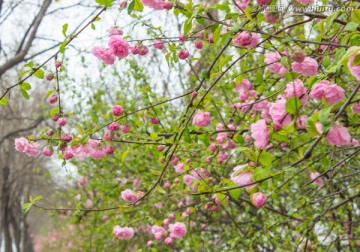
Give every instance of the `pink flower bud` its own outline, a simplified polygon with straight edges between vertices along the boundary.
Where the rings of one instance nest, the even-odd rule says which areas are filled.
[[[304,61],[306,56],[304,53],[300,52],[296,52],[293,56],[292,58],[295,62],[299,62],[300,63]]]
[[[213,34],[210,34],[208,37],[208,42],[210,43],[214,43],[213,36]]]
[[[209,147],[209,148],[213,153],[216,149],[216,144],[212,143],[211,143]]]
[[[151,118],[150,121],[151,124],[158,124],[159,123],[159,119],[157,118]]]
[[[173,5],[171,2],[162,2],[162,5],[163,9],[169,10],[172,9]]]
[[[137,46],[135,46],[131,48],[131,53],[135,55],[139,54],[140,48]]]
[[[201,223],[201,225],[200,225],[202,230],[205,231],[207,226],[205,223]]]
[[[175,179],[174,182],[175,184],[179,184],[180,182],[180,180],[179,179]]]
[[[175,220],[175,215],[172,213],[168,215],[168,218],[171,220]]]
[[[108,131],[104,133],[104,138],[105,140],[109,140],[109,141],[113,140],[114,136],[112,131]]]
[[[157,148],[159,152],[163,151],[164,147],[165,146],[159,145]]]
[[[184,42],[185,40],[185,36],[186,35],[183,34],[179,35],[179,40],[180,42]]]
[[[51,136],[55,133],[54,132],[52,129],[50,129],[46,131],[46,135],[50,137]]]
[[[106,147],[105,152],[106,154],[111,155],[114,153],[115,149],[113,146],[110,145]]]
[[[125,1],[123,1],[119,3],[119,7],[122,8],[128,7],[127,6],[127,2]]]
[[[274,125],[274,129],[275,131],[279,131],[282,127],[280,123],[275,123]]]
[[[120,116],[123,112],[124,111],[123,107],[119,105],[115,105],[112,110],[114,115],[116,116]]]
[[[48,102],[51,104],[53,104],[57,102],[58,98],[58,96],[54,94],[55,95],[50,95],[52,96],[48,97]]]
[[[153,43],[154,48],[161,50],[164,49],[164,44],[161,40],[157,39],[155,39]]]
[[[152,241],[148,241],[146,244],[147,247],[150,247],[152,245]]]
[[[61,117],[62,118],[58,118],[57,123],[58,121],[59,126],[65,126],[67,122],[67,120],[65,118]]]
[[[166,159],[165,161],[165,158],[161,158],[158,160],[162,163],[165,163]]]
[[[113,131],[117,131],[119,129],[119,125],[115,122],[114,122],[110,124],[108,128],[109,128],[109,130]]]
[[[171,186],[172,185],[168,182],[165,182],[164,184],[164,188],[169,189]]]
[[[122,125],[121,128],[121,130],[123,134],[128,134],[126,133],[130,132],[130,125]]]
[[[51,73],[48,74],[47,73],[45,77],[47,81],[51,81],[54,77],[55,76]]]
[[[68,134],[65,134],[61,136],[61,140],[65,142],[70,142],[72,140],[72,136],[71,135],[67,133]]]
[[[196,41],[195,42],[195,47],[198,49],[202,49],[203,48],[203,44],[202,41],[198,40]]]
[[[44,156],[51,157],[53,155],[54,151],[52,147],[51,146],[47,146],[43,149],[42,153]]]
[[[189,57],[189,51],[185,49],[181,50],[178,54],[179,59],[184,60]]]
[[[56,61],[55,63],[55,67],[58,68],[62,66],[62,63],[60,61]]]
[[[51,117],[52,120],[54,121],[58,121],[59,117],[57,114],[53,114]]]
[[[192,97],[195,98],[199,95],[198,94],[196,91],[193,91],[191,94]]]
[[[164,219],[163,222],[164,226],[168,226],[170,223],[168,219]]]
[[[144,56],[148,54],[149,50],[148,47],[145,46],[145,47],[140,48],[139,54],[140,56]]]
[[[261,193],[254,193],[252,197],[252,201],[254,205],[258,208],[260,208],[265,205],[265,204],[267,200],[267,199],[266,195],[265,195]]]
[[[187,214],[190,215],[192,214],[192,212],[190,208],[187,208],[186,211]]]
[[[63,153],[63,158],[66,160],[68,160],[72,158],[73,157],[73,153],[72,155],[71,151],[68,150]]]

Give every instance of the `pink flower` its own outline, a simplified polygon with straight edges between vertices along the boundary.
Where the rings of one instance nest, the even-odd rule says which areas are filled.
[[[296,125],[297,129],[306,129],[306,123],[308,116],[306,115],[301,115],[300,117],[296,119]]]
[[[120,239],[124,239],[126,240],[131,239],[134,235],[135,232],[133,228],[123,227],[121,227],[117,225],[117,226],[114,227],[113,232],[114,236]]]
[[[29,143],[28,140],[22,137],[23,138],[16,138],[15,141],[15,147],[17,151],[22,152],[23,152],[30,157],[30,156],[34,156],[38,155],[40,151],[38,149],[38,144],[34,143]]]
[[[297,97],[299,98],[306,93],[307,89],[305,88],[303,83],[301,80],[297,79],[292,82],[288,83],[286,86],[285,92],[285,96],[286,98]]]
[[[187,58],[188,58],[189,54],[189,51],[185,49],[181,50],[178,54],[179,59],[184,60]]]
[[[115,105],[112,110],[114,115],[116,116],[120,116],[123,112],[124,111],[123,107],[119,105]]]
[[[316,172],[312,173],[311,171],[310,175],[310,179],[315,181],[312,182],[317,184],[321,186],[319,187],[322,187],[324,183],[324,179],[321,177],[319,176],[322,175],[318,172]]]
[[[313,0],[296,0],[297,2],[303,4],[304,5],[308,5],[313,3],[315,1]]]
[[[60,127],[61,126],[65,126],[67,122],[67,120],[66,119],[61,117],[61,119],[60,117],[57,121]]]
[[[126,133],[130,132],[130,125],[122,125],[121,128],[122,133],[126,134]]]
[[[243,31],[236,37],[232,40],[234,45],[239,46],[250,46],[254,45],[252,43],[256,44],[255,43],[252,39],[252,34],[246,31]]]
[[[121,192],[121,196],[124,200],[129,202],[133,204],[134,203],[138,200],[138,198],[136,194],[131,190],[129,189],[127,189]]]
[[[359,52],[355,52],[349,57],[347,65],[351,74],[359,81],[360,79],[360,64],[356,65],[354,65],[355,56],[356,58],[359,54]],[[350,47],[348,50],[348,51],[354,49],[359,47]]]
[[[181,238],[185,236],[187,232],[186,225],[180,222],[175,222],[177,223],[171,224],[169,225],[170,235],[171,237],[176,238]]]
[[[236,2],[237,4],[240,8],[241,9],[243,10],[247,8],[250,2],[250,0],[237,0]]]
[[[57,102],[58,98],[58,96],[56,95],[52,95],[48,98],[48,102],[51,104],[53,104]]]
[[[108,31],[109,36],[118,35],[123,35],[123,31],[118,27],[111,27]]]
[[[254,193],[252,196],[252,201],[254,205],[258,208],[260,208],[265,205],[265,204],[267,200],[266,194],[265,196],[264,194],[257,192],[259,193]]]
[[[275,13],[271,13],[267,8],[264,13],[264,17],[267,22],[272,24],[277,22],[278,18]]]
[[[151,229],[151,233],[153,234],[155,239],[158,240],[162,240],[162,237],[167,235],[167,234],[166,230],[162,227],[155,225],[153,225]]]
[[[104,62],[106,64],[114,64],[115,60],[115,56],[107,49],[99,47],[94,47],[91,52],[92,52],[92,54],[100,60]]]
[[[45,148],[44,146],[42,153],[44,156],[51,157],[53,155],[54,151],[51,146],[46,146]]]
[[[88,179],[82,176],[81,175],[78,179],[77,184],[79,188],[80,188],[88,184]]]
[[[186,164],[181,163],[179,164],[178,164],[174,166],[176,174],[177,173],[182,173],[184,169],[185,165]]]
[[[286,105],[285,107],[286,101],[286,100],[280,97],[275,103],[271,104],[269,111],[269,113],[274,123],[278,123],[284,126],[290,123],[291,123],[291,118],[286,111]]]
[[[193,125],[195,125],[199,127],[205,127],[209,125],[210,123],[210,113],[208,112],[202,112],[198,111],[195,115],[193,119]]]
[[[318,100],[322,100],[323,97],[327,103],[330,104],[335,104],[341,101],[344,97],[344,93],[345,91],[335,83],[332,83],[326,80],[323,80],[313,86],[311,91],[310,93],[310,97]]]
[[[277,52],[267,52],[266,54],[265,52],[265,57],[264,62],[269,65],[267,66],[270,71],[274,73],[279,73],[280,69],[282,68],[282,64],[279,62],[281,58],[281,55]]]
[[[28,140],[26,138],[22,137],[20,138],[16,138],[15,141],[15,149],[20,152],[25,152],[27,147],[29,144]]]
[[[194,177],[188,174],[184,175],[183,179],[184,183],[188,186],[191,186],[193,182],[195,179]]]
[[[75,200],[80,201],[81,197],[80,193],[79,195],[78,193],[74,198]]]
[[[152,241],[147,241],[146,246],[149,247],[152,245]]]
[[[128,43],[124,40],[123,40],[122,36],[118,35],[114,35],[110,37],[108,42],[109,50],[111,53],[118,57],[123,58],[127,57],[129,53],[129,49],[130,47]]]
[[[351,142],[351,137],[348,131],[348,129],[341,124],[337,122],[333,125],[333,126],[328,132],[326,136],[326,138],[332,146],[333,145],[340,146],[349,145]]]
[[[165,244],[169,246],[170,245],[173,243],[173,239],[171,237],[167,237],[164,242]]]
[[[352,112],[355,113],[360,113],[360,102],[356,103],[352,108]]]
[[[168,10],[172,9],[173,5],[172,2],[162,2],[162,7],[163,9]]]
[[[301,62],[293,62],[291,65],[293,71],[301,74],[304,76],[312,76],[317,74],[318,66],[318,64],[316,60],[312,58],[308,57],[307,57]]]
[[[257,3],[260,5],[265,6],[263,5],[268,5],[272,0],[257,0]]]
[[[163,48],[164,50],[164,44],[161,40],[157,39],[155,39],[153,43],[154,48],[162,50]]]
[[[119,129],[119,125],[115,122],[113,122],[108,126],[109,130],[113,131],[117,131]]]
[[[209,147],[209,148],[213,153],[216,149],[216,144],[212,143],[211,143]]]
[[[270,131],[269,130],[267,127],[266,122],[264,119],[260,119],[262,120],[259,120],[255,123],[251,124],[251,136],[255,139],[255,143],[254,143],[256,147],[261,149],[265,148],[267,144],[268,144]]]
[[[152,8],[156,10],[162,10],[163,8],[163,4],[162,0],[142,0],[142,3],[146,6]]]
[[[252,174],[252,173],[244,171],[244,167],[245,168],[248,166],[246,165],[237,165],[233,170],[233,172],[230,177],[232,181],[236,184],[240,186],[245,186],[245,188],[247,188],[249,189],[255,186],[256,186],[256,184],[252,185],[249,185],[247,184],[249,184],[253,183]],[[248,185],[247,187],[245,185]]]
[[[93,207],[93,202],[89,199],[87,199],[85,203],[85,205],[88,209],[89,208]]]

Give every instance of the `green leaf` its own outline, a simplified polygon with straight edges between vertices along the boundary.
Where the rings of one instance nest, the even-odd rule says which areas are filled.
[[[359,25],[358,23],[354,22],[350,22],[345,26],[344,30],[347,31],[353,31],[357,29]]]
[[[276,132],[275,131],[272,135],[272,138],[275,140],[282,142],[286,142],[288,141],[288,137],[284,136],[286,135],[281,135]]]
[[[264,166],[266,167],[270,167],[274,158],[273,156],[269,154],[266,150],[263,150],[260,155],[259,158],[260,163]]]
[[[352,21],[357,22],[355,23],[360,24],[360,10],[358,9],[354,9],[351,15],[351,17]]]
[[[325,27],[325,32],[329,31],[330,29],[333,25],[334,21],[337,17],[339,14],[339,12],[336,12],[332,14],[325,19],[326,24]]]
[[[30,90],[31,89],[31,85],[29,83],[25,82],[23,82],[20,86],[21,89],[26,90]]]
[[[218,26],[216,30],[214,31],[213,35],[213,39],[214,43],[217,43],[218,42],[220,38],[220,34],[222,27],[223,26]]]
[[[68,28],[68,23],[65,23],[62,27],[62,34],[65,36],[63,37],[67,37],[66,33]]]
[[[127,150],[122,154],[121,159],[123,163],[129,153],[131,149],[127,149]]]
[[[22,210],[24,214],[27,214],[31,208],[33,204],[31,203],[26,203],[22,206]]]
[[[315,122],[313,118],[309,117],[306,122],[306,129],[309,134],[313,136],[318,136],[322,135],[317,131],[316,125],[315,127]]]
[[[184,35],[187,35],[190,30],[191,30],[192,26],[192,19],[191,17],[187,19],[184,23]]]
[[[38,70],[34,72],[34,76],[40,79],[44,79],[44,72],[40,69],[38,69]]]
[[[93,24],[95,23],[91,23],[91,29],[95,30],[96,28],[97,27]]]
[[[6,97],[2,97],[0,100],[0,105],[7,106],[8,104],[7,98]]]
[[[328,123],[328,119],[330,115],[331,109],[331,107],[327,107],[329,108],[323,109],[321,110],[319,114],[318,120],[323,124],[327,124]]]
[[[112,0],[96,0],[97,3],[106,7],[111,7],[112,5]]]
[[[289,99],[286,102],[286,112],[290,113],[291,114],[296,114],[299,109],[300,107],[301,109],[301,103],[299,98],[297,97],[293,97]]]
[[[253,179],[255,181],[264,179],[269,176],[269,172],[268,170],[261,167],[257,167],[254,172]]]
[[[360,65],[360,54],[358,55],[356,55],[353,62],[353,65]]]
[[[28,100],[30,98],[29,95],[26,90],[22,89],[20,89],[21,94],[25,97],[24,98]]]
[[[134,6],[133,10],[141,12],[143,11],[144,7],[141,1],[139,0],[135,0]]]
[[[156,140],[158,136],[158,133],[154,132],[153,131],[150,135],[150,137],[152,140]]]
[[[227,13],[229,13],[231,10],[228,4],[213,4],[209,7],[212,8],[216,8],[214,9],[225,11]]]
[[[184,132],[184,139],[187,143],[191,143],[191,138],[190,133],[188,128],[186,128]]]
[[[157,171],[157,170],[150,169],[150,172],[155,175],[158,176],[161,174],[161,171]]]
[[[59,108],[55,107],[57,108],[52,108],[49,113],[50,113],[50,117],[51,116],[58,113],[59,112]]]
[[[232,60],[233,55],[229,55],[231,56],[228,56],[224,58],[221,60],[220,61],[219,65],[219,69],[222,69],[223,66],[231,60]]]
[[[240,198],[242,190],[242,188],[240,188],[231,190],[228,191],[230,195],[233,199],[238,200]],[[235,184],[232,180],[227,180],[226,185],[229,189],[230,188],[238,186],[239,185]]]
[[[128,7],[128,14],[129,16],[132,12],[134,8],[135,4],[135,0],[132,0]]]
[[[66,40],[60,45],[59,50],[60,53],[64,53],[66,45],[67,45],[68,41],[69,40]]]

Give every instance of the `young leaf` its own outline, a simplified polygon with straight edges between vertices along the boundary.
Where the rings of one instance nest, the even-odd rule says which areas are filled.
[[[62,34],[65,36],[63,37],[67,37],[66,33],[68,28],[68,23],[65,23],[62,27]]]

